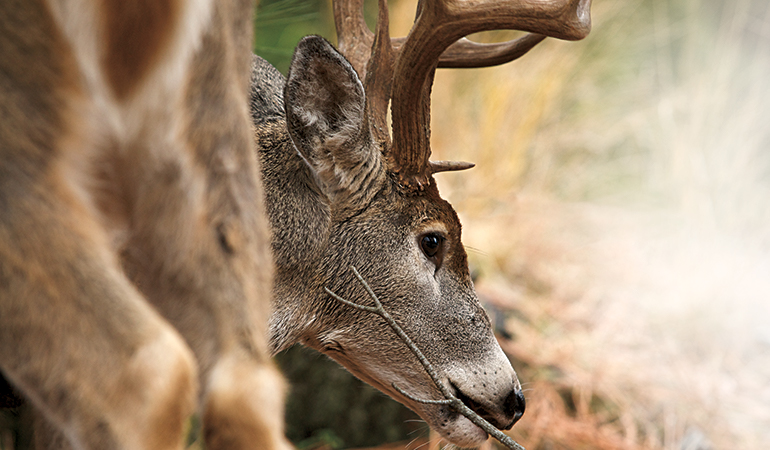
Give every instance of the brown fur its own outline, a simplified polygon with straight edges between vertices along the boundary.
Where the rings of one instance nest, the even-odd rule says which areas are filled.
[[[103,26],[107,44],[102,58],[104,69],[117,98],[124,99],[158,60],[171,37],[169,31],[175,27],[174,21],[179,18],[180,0],[136,0],[132,1],[114,0],[102,0]]]
[[[272,270],[267,229],[246,104],[251,33],[249,1],[132,2],[76,0],[6,0],[0,4],[0,206],[0,369],[32,404],[39,413],[38,447],[181,449],[185,422],[200,403],[208,448],[286,448],[280,424],[282,383],[269,358],[266,337]]]

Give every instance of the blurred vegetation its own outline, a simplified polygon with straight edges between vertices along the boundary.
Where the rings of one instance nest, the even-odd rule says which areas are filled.
[[[295,46],[302,37],[313,34],[322,36],[336,44],[336,32],[334,26],[331,0],[261,0],[258,5],[255,20],[255,53],[267,60],[285,75],[288,69]],[[376,19],[376,0],[365,0],[365,16],[368,24],[372,27]]]
[[[502,343],[505,350],[527,364],[516,366],[527,389],[527,414],[511,432],[527,449],[564,448],[725,448],[764,449],[770,436],[770,371],[766,333],[769,316],[767,275],[770,241],[770,4],[766,0],[632,0],[621,2],[593,2],[593,30],[587,40],[575,43],[548,40],[514,64],[474,71],[439,71],[434,84],[432,138],[434,158],[476,161],[477,167],[466,174],[437,176],[440,189],[461,215],[470,262],[481,275],[477,289],[518,312],[507,321],[517,339]]]
[[[286,408],[287,425],[287,436],[299,449],[318,448],[345,448],[370,446],[413,438],[427,433],[427,426],[412,412],[375,389],[357,379],[335,362],[312,350],[298,345],[278,355],[276,359],[291,386]]]
[[[299,40],[303,37],[312,34],[317,34],[333,40],[336,36],[331,11],[331,4],[326,0],[261,0],[258,5],[255,20],[255,53],[266,59],[283,73],[286,74],[290,63],[294,48]]]

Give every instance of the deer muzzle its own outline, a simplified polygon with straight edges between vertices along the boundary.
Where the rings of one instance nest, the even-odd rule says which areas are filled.
[[[502,400],[496,404],[491,404],[475,400],[452,383],[451,386],[454,390],[456,395],[465,405],[496,427],[503,430],[509,430],[522,416],[525,410],[526,401],[520,388],[515,387],[509,391],[507,395],[501,396]]]
[[[456,397],[477,414],[499,429],[508,430],[522,417],[526,404],[517,375],[501,349],[497,346],[487,356],[462,363],[455,363],[443,368],[444,381]],[[468,447],[477,446],[488,437],[486,433],[462,415],[447,407],[428,412],[423,416],[446,439],[459,446]],[[427,416],[434,416],[431,421]]]

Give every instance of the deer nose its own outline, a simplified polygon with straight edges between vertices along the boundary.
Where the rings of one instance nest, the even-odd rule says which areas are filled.
[[[450,382],[450,384],[455,391],[457,397],[467,406],[495,427],[505,430],[511,429],[516,422],[522,417],[525,409],[525,399],[520,388],[513,388],[507,395],[498,397],[500,403],[492,404],[474,400],[458,388],[455,384]]]
[[[513,417],[512,421],[503,429],[510,429],[521,418],[524,413],[526,405],[525,397],[520,389],[514,388],[507,397],[504,402],[504,411],[507,417]]]

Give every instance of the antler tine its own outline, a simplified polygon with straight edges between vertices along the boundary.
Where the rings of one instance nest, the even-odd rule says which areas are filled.
[[[517,59],[525,54],[547,37],[543,35],[530,33],[522,37],[511,41],[493,44],[476,43],[465,38],[460,39],[445,50],[440,57],[438,68],[473,68],[494,66],[510,62]]]
[[[389,29],[389,17],[387,0],[378,0],[378,17],[375,40],[371,52],[371,58],[368,63],[365,81],[365,90],[367,98],[367,106],[374,136],[378,141],[384,143],[387,149],[390,144],[390,135],[387,124],[387,111],[390,98],[393,79],[394,50],[391,44]]]
[[[434,72],[442,53],[451,45],[466,35],[481,31],[500,29],[520,30],[561,39],[575,40],[584,38],[590,30],[590,0],[436,0],[425,2],[421,0],[418,8],[419,14],[399,53],[394,70],[394,85],[392,94],[393,142],[390,158],[391,170],[398,174],[399,182],[408,189],[421,189],[428,181],[431,170],[428,163],[430,152],[429,140],[430,104],[429,95]],[[525,37],[526,47],[539,38]],[[467,48],[468,44],[458,44]]]
[[[438,64],[438,68],[470,68],[487,67],[507,63],[519,58],[544,39],[543,35],[531,33],[526,36],[512,41],[493,44],[481,44],[462,38],[451,45],[442,53]],[[371,32],[364,20],[362,0],[350,2],[334,1],[334,16],[338,37],[338,48],[348,59],[362,77],[370,57],[375,34]],[[397,54],[406,39],[407,38],[391,38],[392,53]],[[380,11],[387,10],[387,5],[380,4]]]
[[[338,40],[338,49],[350,62],[360,77],[364,76],[367,63],[370,57],[372,44],[374,40],[374,35],[365,23],[363,12],[364,0],[334,0],[333,5],[333,11]]]
[[[460,161],[428,161],[428,172],[431,174],[440,172],[451,171],[460,171],[469,169],[475,167],[475,163]]]
[[[441,54],[437,68],[477,68],[494,66],[504,64],[518,59],[544,40],[547,36],[534,33],[529,33],[524,36],[514,40],[492,44],[476,43],[466,38],[462,38],[452,44]],[[392,43],[395,52],[399,52],[407,38],[393,38]]]

